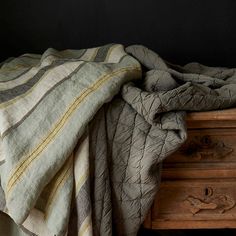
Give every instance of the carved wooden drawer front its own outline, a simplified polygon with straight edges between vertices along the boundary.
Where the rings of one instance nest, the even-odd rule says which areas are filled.
[[[162,179],[161,187],[155,199],[154,204],[144,223],[145,228],[160,229],[180,229],[203,228],[236,228],[236,129],[236,109],[228,109],[228,110],[205,112],[195,112],[187,114],[188,138],[186,142],[182,147],[163,162]]]
[[[210,178],[236,178],[236,129],[204,129],[200,130],[188,130],[188,138],[185,144],[177,151],[166,159],[163,164],[163,172],[162,177],[165,179],[177,179]]]
[[[160,190],[152,208],[151,216],[152,228],[171,228],[168,222],[172,222],[172,228],[180,223],[178,229],[182,223],[185,222],[184,226],[186,229],[189,221],[199,222],[199,224],[195,224],[195,227],[203,228],[207,221],[211,221],[212,226],[218,228],[219,222],[223,223],[227,220],[229,224],[233,224],[236,228],[236,181],[232,180],[223,180],[219,179],[217,180],[206,180],[166,181],[162,182]],[[173,221],[177,223],[173,225]]]
[[[203,130],[188,130],[188,138],[185,144],[177,151],[172,155],[166,159],[165,163],[180,163],[184,162],[191,163],[207,163],[211,162],[212,163],[232,162],[236,163],[236,129],[205,129]]]

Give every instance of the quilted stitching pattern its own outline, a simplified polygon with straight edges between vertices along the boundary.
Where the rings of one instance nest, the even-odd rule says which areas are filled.
[[[123,86],[120,97],[114,98],[112,102],[101,109],[90,125],[91,142],[90,146],[93,166],[95,174],[91,179],[93,184],[92,192],[94,213],[93,218],[95,225],[95,235],[136,235],[139,227],[152,203],[160,182],[160,175],[161,161],[175,151],[187,138],[185,122],[185,112],[190,110],[199,111],[225,108],[235,106],[236,102],[236,77],[234,69],[218,68],[211,68],[196,63],[192,63],[182,67],[170,64],[161,59],[157,54],[142,46],[132,46],[125,49],[132,55],[140,61],[149,71],[144,76],[142,84],[129,83]]]

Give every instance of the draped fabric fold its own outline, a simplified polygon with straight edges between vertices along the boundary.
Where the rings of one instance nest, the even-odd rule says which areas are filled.
[[[42,56],[33,54],[25,54],[2,65],[0,69],[0,104],[1,164],[0,168],[1,184],[5,198],[0,200],[1,209],[11,217],[17,224],[22,225],[28,230],[37,235],[66,235],[72,203],[75,197],[79,208],[81,214],[78,218],[79,225],[77,230],[78,234],[91,232],[91,210],[85,200],[89,194],[87,191],[89,184],[88,158],[86,148],[77,152],[75,148],[85,131],[88,124],[102,105],[108,102],[119,92],[121,85],[129,81],[141,78],[141,67],[137,60],[127,54],[121,44],[111,44],[91,49],[57,51],[49,48]],[[80,145],[86,146],[88,141]],[[88,169],[81,169],[82,166]]]
[[[181,146],[187,137],[185,118],[186,112],[223,109],[236,106],[236,69],[206,67],[198,63],[191,63],[184,66],[174,65],[164,60],[154,52],[143,46],[137,45],[130,46],[125,49],[118,43],[92,49],[59,51],[48,49],[43,55],[27,54],[4,63],[0,69],[0,171],[2,191],[0,188],[0,210],[6,213],[27,232],[42,236],[61,235],[96,235],[100,236],[123,235],[135,236],[151,205],[159,187],[162,161]]]
[[[159,186],[161,175],[161,162],[181,146],[187,137],[185,118],[186,112],[212,110],[235,107],[236,103],[236,70],[234,69],[208,67],[197,63],[191,63],[182,67],[165,61],[154,52],[143,46],[134,45],[126,48],[126,52],[135,57],[143,66],[143,76],[142,80],[126,83],[122,88],[120,94],[109,103],[104,105],[90,125],[90,158],[93,165],[92,189],[93,218],[95,235],[136,235],[139,228],[150,208]]]

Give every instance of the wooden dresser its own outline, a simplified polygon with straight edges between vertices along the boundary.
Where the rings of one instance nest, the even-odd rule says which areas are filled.
[[[181,229],[214,228],[236,228],[236,109],[229,109],[227,110],[208,112],[189,113],[187,117],[188,133],[188,138],[186,143],[176,152],[165,160],[163,165],[161,186],[150,212],[144,223],[144,228],[155,229]]]

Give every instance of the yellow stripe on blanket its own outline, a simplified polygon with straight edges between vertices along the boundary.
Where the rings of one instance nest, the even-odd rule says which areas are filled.
[[[136,66],[129,66],[131,67],[122,68],[114,71],[110,74],[107,74],[102,76],[91,86],[82,92],[82,94],[78,97],[75,100],[71,105],[67,111],[44,140],[40,143],[36,149],[28,156],[24,158],[22,162],[19,162],[17,166],[11,175],[7,184],[7,188],[6,192],[7,198],[10,193],[11,190],[16,183],[19,178],[21,177],[24,172],[30,165],[43,151],[47,146],[55,137],[59,132],[65,124],[72,114],[75,111],[88,95],[97,90],[100,86],[111,78],[121,73],[127,72],[130,71],[134,73],[140,72],[140,68]]]
[[[49,195],[47,204],[45,208],[45,219],[47,218],[50,212],[51,207],[54,200],[55,198],[56,200],[57,194],[58,194],[60,189],[64,184],[70,175],[71,176],[73,173],[73,154],[72,154],[64,165],[63,167],[55,177],[56,180],[55,181],[52,185],[52,187],[50,195]]]
[[[89,214],[84,221],[81,226],[78,233],[78,236],[90,236],[94,235],[92,233],[92,225],[91,214]]]
[[[13,99],[10,100],[6,102],[1,103],[0,105],[0,109],[6,108],[7,107],[11,105],[13,105],[18,101],[25,98],[27,96],[31,94],[38,85],[38,84],[42,82],[42,79],[40,80],[26,92],[23,94],[18,96]],[[91,57],[86,60],[92,60],[96,57],[98,50],[99,49],[95,49],[93,53],[91,55],[89,54],[90,56]],[[33,78],[30,77],[29,79],[24,82],[26,82],[31,79]],[[83,61],[81,61],[78,65],[83,63]]]

